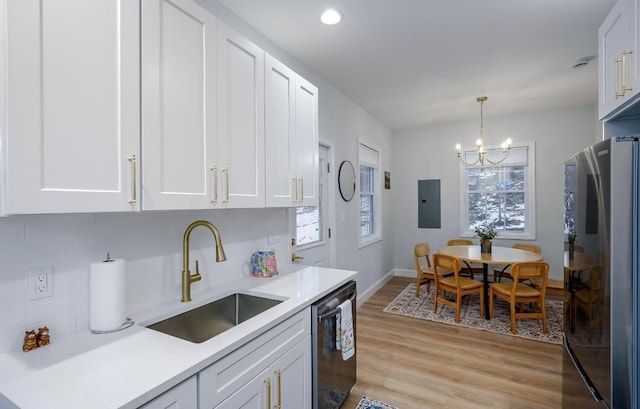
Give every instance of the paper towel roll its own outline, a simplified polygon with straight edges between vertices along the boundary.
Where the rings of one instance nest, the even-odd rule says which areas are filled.
[[[126,321],[125,300],[125,263],[124,259],[110,259],[104,261],[96,262],[90,264],[90,271],[89,284],[90,295],[89,315],[90,329],[93,331],[108,331],[117,329]]]

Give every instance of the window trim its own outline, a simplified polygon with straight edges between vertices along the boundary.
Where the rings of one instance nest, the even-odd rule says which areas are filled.
[[[383,237],[382,214],[382,189],[383,178],[381,177],[382,159],[382,151],[377,146],[366,141],[361,138],[358,142],[358,169],[357,173],[358,191],[358,222],[357,226],[358,230],[359,248],[362,248],[378,242],[382,241]],[[374,212],[373,216],[374,228],[374,233],[363,238],[361,234],[360,217],[360,207],[361,197],[360,188],[361,184],[360,177],[360,167],[361,163],[360,152],[361,147],[367,148],[377,153],[377,167],[374,167],[374,185],[373,200]]]
[[[512,148],[524,147],[528,148],[528,162],[526,167],[525,178],[526,183],[525,194],[526,218],[528,221],[524,232],[508,232],[500,231],[498,239],[532,240],[536,240],[536,192],[535,145],[535,141],[529,142],[522,142],[512,143]],[[460,213],[459,228],[461,237],[475,237],[475,231],[465,229],[467,225],[468,210],[466,202],[466,166],[460,165],[459,176],[459,199]],[[496,144],[491,146],[485,146],[485,150],[501,150],[502,148]],[[477,147],[466,147],[461,151],[473,151]],[[489,165],[484,167],[498,167],[502,165],[509,165],[508,163],[495,166]]]

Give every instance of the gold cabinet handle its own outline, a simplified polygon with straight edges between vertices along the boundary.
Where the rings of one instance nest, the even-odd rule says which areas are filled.
[[[225,181],[225,198],[223,201],[223,203],[229,203],[229,169],[230,168],[226,167],[222,170],[223,175],[224,173]]]
[[[301,193],[299,202],[302,204],[303,202],[304,204],[304,180],[303,178],[299,178],[300,186],[301,186],[300,191]]]
[[[294,192],[293,193],[293,203],[296,204],[298,200],[298,191],[297,178],[292,178],[292,184]]]
[[[620,97],[624,96],[624,92],[623,94],[619,89],[619,85],[620,79],[619,81],[620,71],[620,66],[622,62],[622,58],[616,58],[614,61],[614,95],[616,100]]]
[[[218,199],[218,192],[217,171],[217,166],[214,166],[210,169],[212,173],[213,182],[212,180],[212,186],[211,203],[217,203]]]
[[[136,163],[136,159],[135,155],[131,155],[133,156],[128,157],[128,161],[131,163],[132,169],[132,194],[131,199],[127,202],[132,205],[136,205],[137,201],[137,184]]]
[[[271,406],[271,382],[269,378],[266,378],[264,381],[266,388],[266,404],[265,408],[270,408]]]
[[[280,370],[275,370],[274,372],[276,376],[277,384],[277,393],[276,404],[273,406],[277,409],[281,409],[281,374]]]
[[[291,261],[294,262],[297,260],[301,260],[305,258],[301,256],[296,256],[295,253],[292,253],[291,256]]]
[[[622,68],[622,85],[621,90],[623,97],[627,91],[632,91],[632,87],[631,86],[627,87],[627,56],[633,53],[631,50],[623,50],[622,55],[622,62],[621,60]]]

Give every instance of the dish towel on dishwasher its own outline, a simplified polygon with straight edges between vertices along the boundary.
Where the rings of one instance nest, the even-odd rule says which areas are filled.
[[[343,360],[347,360],[355,354],[355,347],[353,327],[353,321],[351,301],[347,300],[338,306],[340,312],[336,317],[336,345],[341,351]]]

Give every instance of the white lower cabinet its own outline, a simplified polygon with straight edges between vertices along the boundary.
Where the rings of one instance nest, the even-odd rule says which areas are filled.
[[[228,408],[269,408],[280,403],[282,409],[306,409],[311,407],[311,358],[310,312],[308,308],[239,348],[202,371],[198,375],[199,409]]]
[[[305,409],[311,407],[311,391],[309,379],[311,374],[311,345],[310,336],[308,336],[266,370],[256,376],[216,407],[216,409],[235,409],[239,408],[252,409],[268,409],[274,407],[278,408]]]
[[[169,408],[178,409],[188,409],[197,407],[197,382],[195,375],[155,398],[151,401],[141,406],[140,409],[165,409]]]

